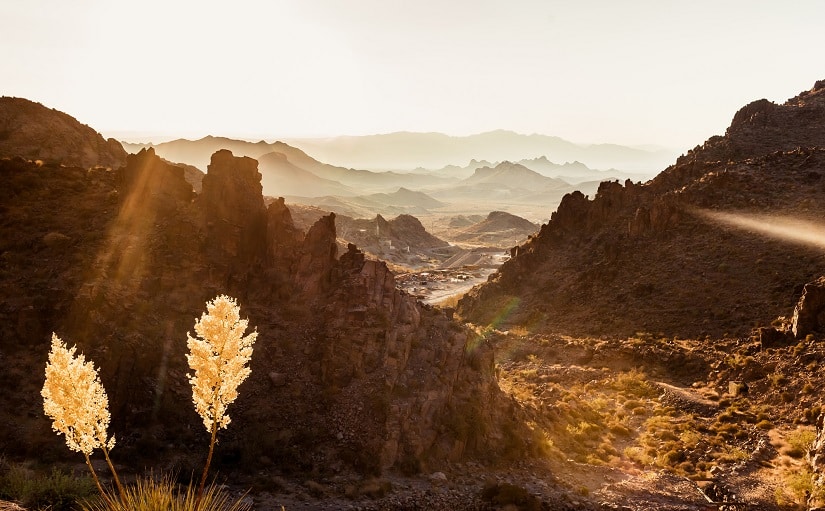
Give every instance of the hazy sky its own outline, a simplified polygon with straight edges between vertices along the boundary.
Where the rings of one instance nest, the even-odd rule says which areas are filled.
[[[573,141],[663,145],[682,150],[700,143],[713,134],[722,134],[738,107],[762,97],[781,103],[825,77],[822,51],[825,1],[762,1],[574,0],[568,1],[334,0],[234,1],[0,0],[0,94],[25,97],[64,111],[107,135],[149,140],[148,133],[196,137],[209,134],[256,138],[378,133],[396,131],[438,131],[458,135],[501,129],[561,136]]]

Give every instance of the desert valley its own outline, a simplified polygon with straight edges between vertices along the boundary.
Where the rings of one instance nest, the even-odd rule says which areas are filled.
[[[727,129],[682,155],[610,144],[578,145],[553,137],[498,131],[463,137],[426,133],[254,142],[217,136],[155,143],[111,140],[67,114],[22,98],[0,97],[0,354],[4,392],[0,406],[0,509],[71,509],[97,494],[82,457],[55,435],[41,395],[53,332],[93,362],[109,400],[112,466],[127,487],[153,474],[166,475],[174,488],[186,488],[210,458],[210,476],[240,509],[300,509],[792,510],[825,507],[825,429],[823,412],[825,329],[825,80],[784,103],[756,100],[737,111]],[[213,455],[192,398],[187,339],[208,302],[222,295],[234,297],[256,338],[247,376],[229,410],[231,424],[218,432]],[[89,466],[107,488],[119,487],[100,451],[93,451]]]

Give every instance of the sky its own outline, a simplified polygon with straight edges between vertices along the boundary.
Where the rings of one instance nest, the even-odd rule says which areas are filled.
[[[66,112],[106,135],[130,141],[156,141],[171,137],[197,138],[209,134],[258,140],[417,131],[465,135],[498,129],[558,136],[576,142],[659,146],[677,150],[688,149],[725,130],[737,109],[760,97],[781,103],[825,78],[821,40],[824,1],[529,0],[310,0],[226,1],[0,0],[0,95],[24,97]]]

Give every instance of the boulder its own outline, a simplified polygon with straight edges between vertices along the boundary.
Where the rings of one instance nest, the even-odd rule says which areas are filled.
[[[795,307],[792,322],[792,332],[797,339],[803,338],[809,334],[819,331],[825,327],[825,276],[805,285],[800,299]]]

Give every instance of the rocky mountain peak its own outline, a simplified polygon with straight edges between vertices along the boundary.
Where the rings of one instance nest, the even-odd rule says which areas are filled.
[[[697,211],[733,211],[736,215],[783,216],[794,219],[820,219],[825,215],[823,189],[820,185],[825,157],[825,88],[807,92],[779,106],[762,99],[741,108],[724,136],[714,136],[646,184],[603,182],[592,199],[578,191],[567,194],[537,236],[512,251],[513,256],[488,283],[468,294],[459,304],[459,313],[485,325],[504,300],[517,295],[522,301],[510,319],[542,317],[546,328],[581,334],[632,333],[640,329],[684,335],[720,334],[757,321],[767,322],[789,312],[785,310],[799,284],[810,281],[821,273],[821,255],[817,249],[731,227],[701,215]]]
[[[5,96],[0,98],[0,156],[18,156],[28,159],[88,168],[98,166],[117,168],[125,163],[126,152],[118,141],[111,139],[106,140],[96,131],[64,113],[25,99]]]
[[[246,264],[263,256],[265,249],[265,239],[259,235],[266,225],[266,209],[262,193],[261,177],[257,161],[248,157],[235,157],[230,150],[219,150],[213,154],[208,170],[202,181],[202,190],[199,200],[205,214],[211,239],[214,243],[214,248],[226,252],[237,264]]]
[[[143,201],[166,197],[172,200],[190,201],[193,197],[193,187],[185,180],[185,172],[183,168],[169,164],[156,155],[154,149],[149,148],[142,150],[136,154],[127,155],[126,165],[118,170],[118,175],[120,182],[120,191],[132,197]]]

